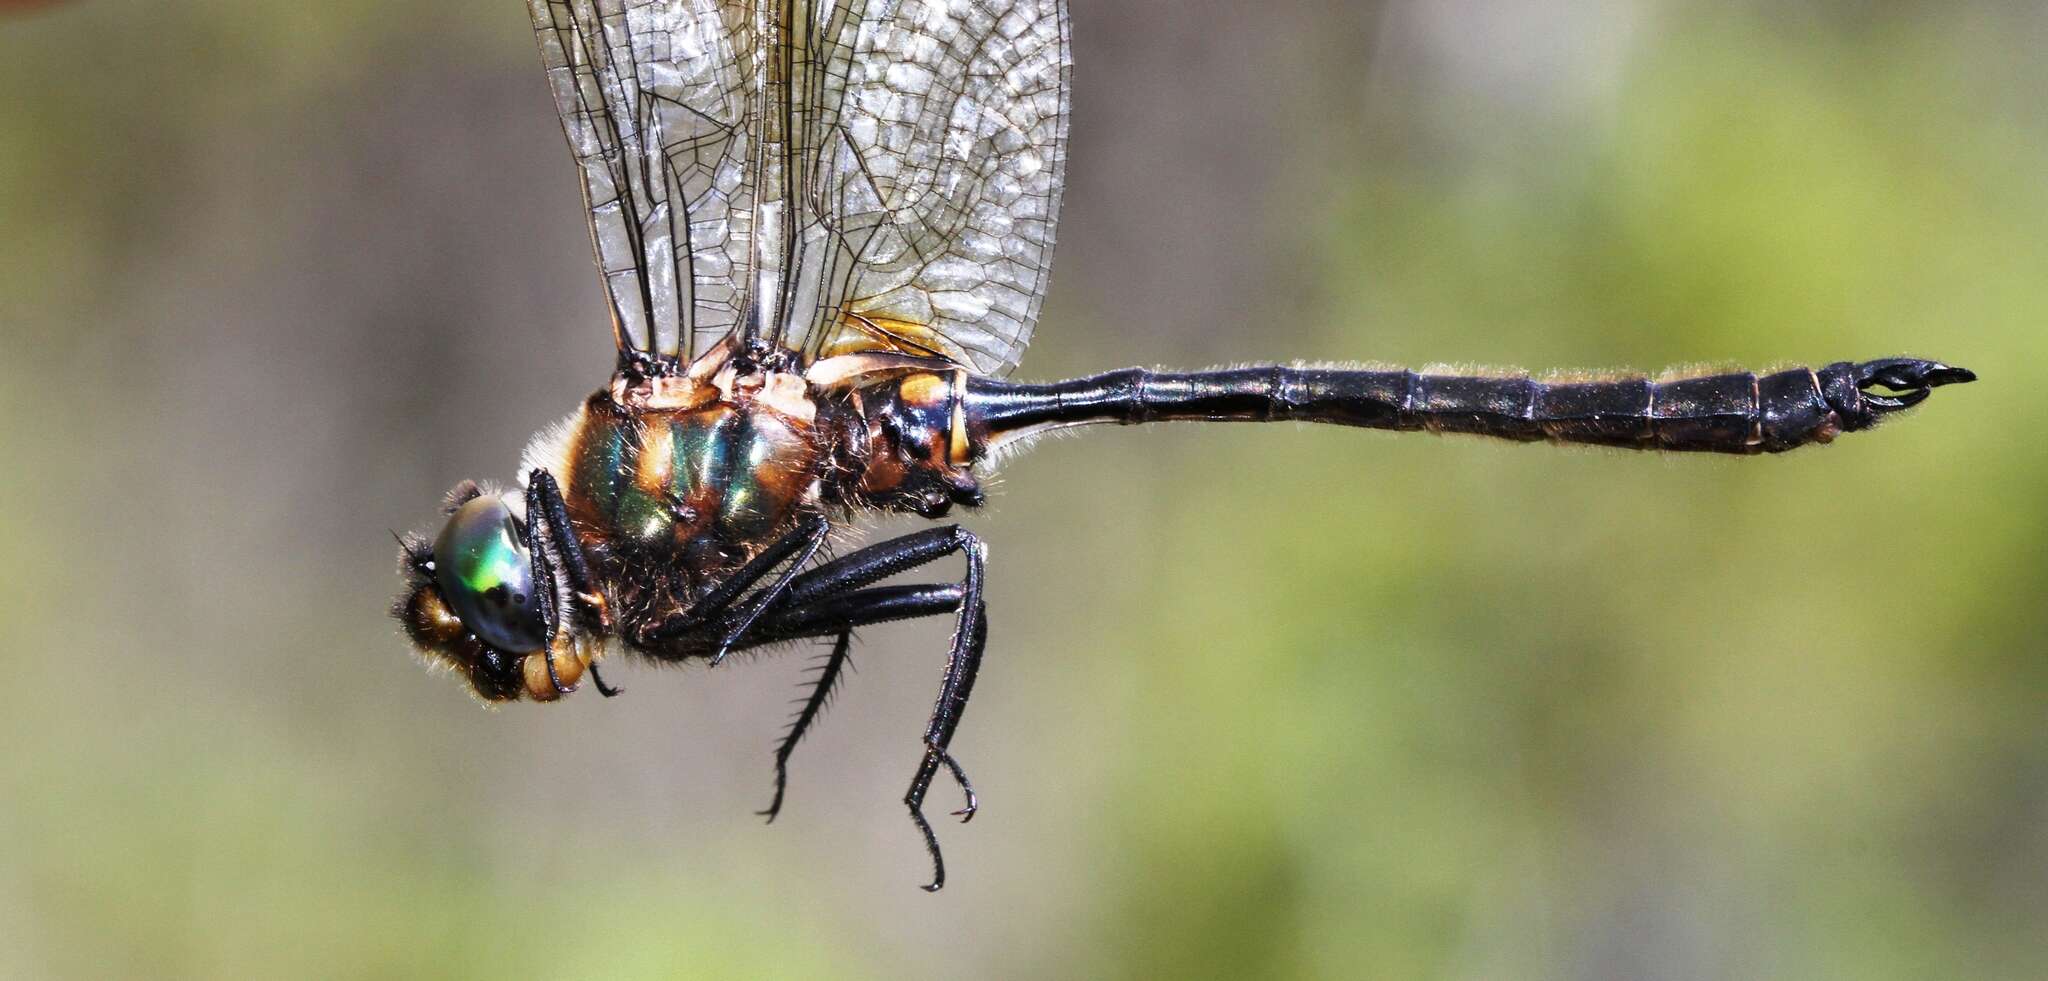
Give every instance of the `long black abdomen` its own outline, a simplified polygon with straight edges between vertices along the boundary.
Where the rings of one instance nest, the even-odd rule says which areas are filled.
[[[1186,373],[1128,369],[1052,384],[1017,384],[976,377],[968,380],[964,402],[970,437],[978,448],[1000,445],[1005,439],[1066,425],[1113,422],[1127,424],[1176,420],[1255,421],[1297,420],[1384,429],[1468,433],[1522,441],[1544,440],[1635,448],[1752,454],[1783,451],[1872,426],[1881,415],[1916,404],[1938,385],[1975,380],[1967,370],[1911,358],[1856,363],[1838,362],[1819,369],[1795,368],[1761,376],[1746,372],[1652,380],[1642,376],[1544,382],[1525,376],[1451,376],[1400,370],[1355,370],[1277,365]]]

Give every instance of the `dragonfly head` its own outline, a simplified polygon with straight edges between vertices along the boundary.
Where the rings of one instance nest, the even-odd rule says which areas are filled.
[[[418,535],[401,536],[400,566],[408,584],[392,611],[424,658],[459,675],[479,699],[491,703],[515,700],[523,696],[546,702],[560,696],[548,670],[546,650],[550,633],[532,562],[523,539],[523,523],[505,496],[487,493],[467,480],[450,492],[444,509],[449,518],[433,543]],[[555,660],[555,676],[566,685],[575,684],[590,659],[579,651],[583,644],[561,630]]]

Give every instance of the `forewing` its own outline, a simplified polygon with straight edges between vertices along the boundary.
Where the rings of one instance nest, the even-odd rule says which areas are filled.
[[[892,350],[941,355],[990,375],[1014,367],[1028,342],[1046,285],[1065,160],[1070,62],[1065,4],[1057,0],[869,0],[843,50],[817,52],[825,83],[810,89],[836,105],[814,115],[798,189],[807,221],[797,235],[794,292],[785,343],[813,358],[859,350]]]
[[[760,108],[750,74],[753,22],[748,4],[710,0],[528,0],[542,57],[570,147],[579,165],[597,264],[602,274],[622,359],[639,352],[664,359],[687,359],[737,326],[743,308],[753,206],[748,154],[749,136]]]
[[[1045,285],[1065,158],[1069,66],[1067,18],[1061,0],[823,0],[760,4],[732,0],[529,0],[549,78],[583,181],[597,260],[604,279],[621,353],[688,359],[736,330],[813,358],[861,350],[892,350],[946,357],[992,375],[1014,366],[1029,339]]]

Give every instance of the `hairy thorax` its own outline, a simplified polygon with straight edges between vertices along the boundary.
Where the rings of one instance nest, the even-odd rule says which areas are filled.
[[[805,375],[771,370],[738,371],[720,351],[677,373],[656,378],[623,371],[558,428],[537,438],[526,453],[525,470],[544,469],[556,475],[575,532],[622,616],[663,616],[680,612],[810,517],[840,506],[904,511],[937,518],[956,504],[979,505],[981,498],[961,417],[958,368],[892,355],[851,355],[815,363]]]
[[[559,431],[538,441],[529,453],[559,476],[572,524],[625,608],[658,613],[674,612],[775,541],[806,515],[819,512],[834,441],[830,409],[821,410],[801,376],[772,372],[742,375],[727,371],[710,379],[682,376],[621,381],[591,396]]]

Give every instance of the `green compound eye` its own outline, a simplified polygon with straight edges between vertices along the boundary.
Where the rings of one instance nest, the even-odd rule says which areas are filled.
[[[478,639],[503,653],[518,654],[535,652],[546,646],[546,626],[534,588],[532,565],[509,507],[498,496],[481,496],[456,509],[434,545],[434,578],[447,604]]]

